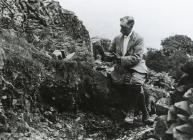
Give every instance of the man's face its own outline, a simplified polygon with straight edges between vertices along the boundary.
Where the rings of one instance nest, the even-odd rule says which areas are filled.
[[[129,24],[127,27],[123,26],[121,26],[121,28],[120,32],[124,35],[128,36],[130,34],[133,27],[133,24]]]

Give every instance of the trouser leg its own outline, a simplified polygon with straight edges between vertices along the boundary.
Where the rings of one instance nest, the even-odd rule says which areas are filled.
[[[146,105],[144,92],[142,84],[143,85],[144,83],[146,78],[146,74],[139,73],[137,72],[133,72],[132,74],[131,81],[131,85],[133,92],[134,93],[131,93],[136,95],[132,95],[131,99],[132,97],[134,100],[133,99],[133,104],[131,105],[135,105],[135,112],[137,112],[137,109],[142,112],[143,116],[144,116],[143,118],[147,116],[147,117],[149,116],[148,111]]]
[[[125,122],[129,123],[133,123],[134,117],[134,110],[137,104],[139,96],[140,90],[140,88],[136,85],[132,85],[131,87],[127,87],[127,97],[124,98],[127,99],[127,105],[126,103],[127,107],[127,110],[128,112],[125,119]]]
[[[141,88],[137,85],[132,85],[131,87],[127,87],[127,93],[128,97],[127,98],[128,106],[128,110],[134,110],[137,105],[139,97],[140,89]]]
[[[142,113],[143,115],[148,116],[149,114],[147,109],[145,100],[145,96],[143,92],[143,89],[142,91],[139,95],[138,101],[138,105],[137,103],[139,109]],[[141,88],[142,88],[142,87],[141,86]]]

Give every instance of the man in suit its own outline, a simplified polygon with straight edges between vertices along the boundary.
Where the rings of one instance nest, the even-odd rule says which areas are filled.
[[[145,100],[142,86],[144,83],[146,79],[147,69],[145,63],[145,62],[142,57],[143,57],[143,49],[144,47],[143,40],[138,34],[133,31],[132,31],[134,24],[134,18],[129,16],[127,16],[120,19],[121,33],[120,35],[116,36],[112,42],[110,49],[110,50],[115,56],[115,60],[116,64],[114,68],[114,70],[111,75],[113,82],[122,85],[121,92],[121,93],[124,97],[123,99],[127,98],[128,107],[127,112],[128,110],[128,113],[125,119],[126,123],[133,123],[134,117],[134,110],[137,105],[139,105],[139,107],[142,113],[142,119],[144,123],[149,122],[150,121],[148,112],[145,104]]]

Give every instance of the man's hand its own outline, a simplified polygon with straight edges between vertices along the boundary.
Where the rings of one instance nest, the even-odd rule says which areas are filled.
[[[121,64],[121,56],[120,56],[117,54],[113,52],[114,58],[117,64]]]

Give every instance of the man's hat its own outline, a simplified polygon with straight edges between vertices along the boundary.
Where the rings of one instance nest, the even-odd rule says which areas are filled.
[[[130,24],[134,24],[134,18],[130,16],[126,16],[120,19],[120,25],[124,27],[128,27]]]

